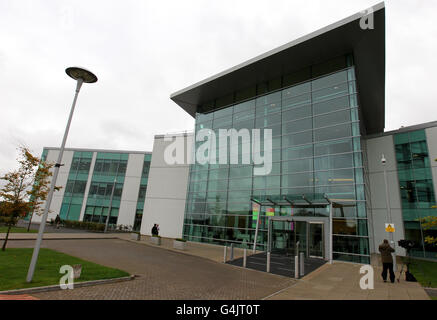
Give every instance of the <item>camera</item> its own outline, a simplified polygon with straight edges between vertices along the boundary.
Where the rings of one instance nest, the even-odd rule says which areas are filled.
[[[410,240],[408,240],[402,239],[404,240],[399,240],[398,242],[399,246],[407,250],[409,250],[414,247],[414,242]]]

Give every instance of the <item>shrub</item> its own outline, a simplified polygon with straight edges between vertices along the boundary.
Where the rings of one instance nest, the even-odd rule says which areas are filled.
[[[64,226],[65,227],[69,228],[76,229],[86,230],[103,232],[105,228],[105,224],[101,223],[90,222],[84,221],[79,221],[63,220],[62,222]]]

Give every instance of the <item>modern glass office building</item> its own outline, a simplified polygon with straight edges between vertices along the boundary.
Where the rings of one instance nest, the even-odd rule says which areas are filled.
[[[426,134],[424,129],[407,132],[399,133],[394,134],[394,142],[396,154],[397,169],[401,199],[402,212],[405,232],[405,238],[411,240],[415,243],[414,247],[411,251],[412,255],[419,257],[436,258],[437,246],[429,244],[425,241],[427,236],[437,237],[437,229],[428,229],[424,228],[420,220],[426,217],[437,216],[435,193],[432,175],[431,160],[429,154]]]
[[[160,224],[160,236],[228,246],[232,244],[239,247],[290,255],[302,253],[309,257],[369,264],[383,239],[390,239],[398,255],[406,255],[405,250],[397,245],[399,239],[408,239],[415,242],[411,254],[417,257],[437,259],[437,247],[426,242],[428,236],[437,236],[437,228],[427,228],[422,222],[423,217],[437,217],[436,195],[437,187],[437,121],[385,132],[385,9],[382,3],[371,8],[373,28],[363,28],[362,20],[367,16],[359,13],[268,52],[172,94],[170,98],[195,119],[194,132],[155,136],[153,153],[104,150],[68,149],[57,181],[64,189],[55,194],[52,204],[52,218],[59,212],[62,219],[104,222],[109,213],[111,224],[128,225],[148,236],[154,224]],[[244,132],[253,133],[256,129],[260,131],[261,157],[271,160],[271,171],[259,175],[258,168],[269,165],[256,163],[252,153],[253,139],[243,141]],[[184,153],[182,162],[170,163],[166,160],[170,150]],[[226,146],[222,144],[220,133],[240,132],[236,145],[228,136]],[[43,156],[55,161],[57,149],[44,149]],[[191,154],[197,157],[201,153],[208,161],[187,161]],[[271,131],[271,150],[263,139]],[[232,150],[238,150],[236,159],[232,158]],[[182,149],[172,149],[179,144]]]
[[[342,56],[266,83],[259,84],[253,90],[254,97],[242,102],[222,107],[215,111],[196,114],[196,129],[210,128],[219,136],[218,129],[272,129],[272,170],[270,174],[258,176],[253,174],[253,165],[211,164],[192,166],[184,225],[184,236],[190,240],[222,243],[226,241],[249,245],[254,242],[257,220],[260,215],[284,216],[329,217],[328,203],[325,197],[336,200],[338,204],[333,211],[334,256],[361,262],[369,258],[369,250],[363,172],[363,163],[357,93],[353,56]],[[303,220],[296,222],[297,235],[303,250],[308,250],[310,255],[323,255],[323,248],[318,240],[324,230],[324,223],[307,225]],[[287,240],[292,233],[288,224],[278,220],[274,225],[275,246],[279,249],[285,248]],[[267,243],[267,220],[264,219],[259,230],[259,249],[264,250]],[[221,151],[217,142],[217,162]],[[240,160],[244,148],[239,146]],[[228,155],[231,147],[228,143]]]
[[[210,129],[218,138],[220,129],[262,129],[272,129],[272,171],[266,175],[254,175],[255,163],[243,165],[241,161],[250,148],[240,145],[237,164],[218,164],[219,153],[229,150],[220,150],[220,142],[216,141],[216,160],[205,164],[195,163],[190,170],[183,231],[183,237],[188,240],[221,244],[234,244],[241,247],[256,248],[264,251],[303,252],[309,256],[366,263],[370,260],[368,190],[364,136],[384,131],[385,36],[384,5],[373,7],[375,30],[362,30],[359,22],[363,15],[357,14],[175,93],[170,97],[195,118],[195,136],[200,129]],[[205,142],[195,141],[196,150]]]
[[[115,226],[119,225],[128,226],[135,230],[140,229],[151,157],[151,153],[147,152],[104,150],[76,149],[66,149],[64,154],[62,167],[56,184],[61,187],[60,191],[55,193],[52,203],[49,218],[54,218],[58,213],[62,220],[86,221],[105,223],[109,213],[109,224]],[[59,148],[44,148],[41,159],[54,162],[59,152]],[[32,221],[38,221],[41,217],[35,216]]]

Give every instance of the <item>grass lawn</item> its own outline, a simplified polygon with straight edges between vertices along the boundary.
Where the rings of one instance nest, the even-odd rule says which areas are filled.
[[[422,260],[415,259],[411,259],[410,271],[415,277],[418,281],[423,287],[430,287],[437,288],[437,262],[426,261]]]
[[[27,228],[17,227],[12,227],[10,231],[10,233],[37,233],[38,231],[39,230],[35,230],[29,229],[31,230],[27,231]],[[8,227],[4,226],[0,226],[0,233],[7,233],[7,231]]]
[[[7,290],[53,285],[57,285],[64,274],[59,273],[61,265],[69,265],[82,264],[82,270],[80,278],[75,280],[77,282],[115,278],[129,276],[127,272],[112,268],[107,267],[83,260],[54,250],[43,248],[40,251],[37,265],[32,283],[27,283],[26,279],[28,268],[31,258],[33,252],[33,248],[8,248],[4,251],[0,251],[0,291]]]

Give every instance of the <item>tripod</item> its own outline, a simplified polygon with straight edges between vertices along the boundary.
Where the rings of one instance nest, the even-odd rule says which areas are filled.
[[[406,275],[410,273],[409,271],[410,261],[410,250],[408,247],[406,250],[407,252],[407,256],[406,269],[405,273]],[[399,278],[397,280],[399,284],[400,280],[403,270],[404,270],[405,262],[403,261],[402,267],[399,274]]]

